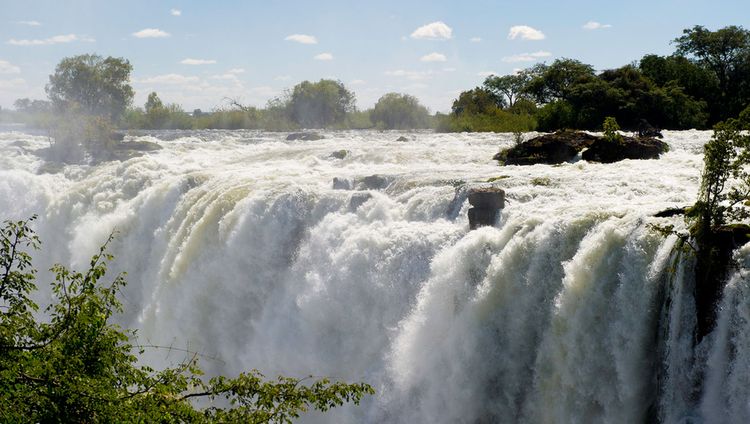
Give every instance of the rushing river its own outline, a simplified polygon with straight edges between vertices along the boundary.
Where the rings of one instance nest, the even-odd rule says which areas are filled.
[[[306,416],[308,422],[493,423],[531,423],[750,422],[750,289],[745,268],[733,274],[720,305],[716,331],[695,346],[691,264],[674,250],[675,239],[660,236],[647,228],[652,223],[683,225],[680,218],[653,218],[656,211],[694,203],[702,164],[702,146],[710,137],[709,131],[664,132],[671,151],[658,160],[500,167],[491,159],[500,147],[512,145],[511,135],[353,132],[330,132],[320,141],[285,141],[285,134],[244,131],[160,132],[131,138],[156,142],[165,149],[126,161],[89,166],[48,166],[30,151],[48,145],[46,137],[0,131],[0,209],[3,219],[40,215],[36,226],[45,246],[37,256],[40,269],[59,261],[81,269],[113,230],[118,230],[111,272],[127,271],[128,284],[122,296],[126,311],[119,321],[138,330],[138,342],[198,351],[209,373],[234,373],[255,367],[267,375],[324,376],[371,383],[378,392],[358,407],[345,406],[325,415]],[[492,180],[506,191],[508,201],[495,226],[469,231],[464,186]],[[182,360],[179,351],[152,350],[145,359],[163,364]],[[361,178],[373,175],[384,177],[383,188],[367,189]],[[350,204],[351,195],[367,191],[373,195],[360,206]],[[332,189],[334,177],[349,183],[353,189]],[[740,263],[750,262],[750,247],[736,253]],[[330,154],[347,149],[343,160]],[[403,134],[409,141],[394,141]]]

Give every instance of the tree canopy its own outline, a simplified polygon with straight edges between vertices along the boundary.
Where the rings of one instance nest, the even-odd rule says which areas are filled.
[[[380,128],[389,129],[427,128],[430,124],[429,119],[429,113],[426,107],[420,104],[417,98],[407,94],[391,93],[387,93],[378,100],[370,114],[370,118],[373,124]]]
[[[85,114],[106,117],[114,121],[118,121],[132,101],[134,92],[129,82],[132,66],[127,59],[110,57],[105,58],[94,54],[85,54],[62,59],[49,79],[48,83],[45,89],[49,98],[58,109],[63,110],[75,106],[79,107]]]
[[[105,283],[107,264],[111,259],[105,244],[91,260],[89,269],[84,272],[72,271],[61,265],[52,267],[55,278],[51,285],[52,303],[44,309],[47,319],[37,319],[39,308],[31,296],[36,287],[36,273],[29,250],[39,249],[40,241],[27,221],[6,222],[0,233],[0,421],[17,423],[126,422],[209,423],[215,422],[288,423],[310,409],[324,411],[347,402],[358,404],[363,397],[374,392],[371,386],[363,383],[350,384],[322,378],[298,378],[280,377],[271,381],[255,370],[231,378],[225,377],[204,378],[198,364],[199,354],[190,352],[180,364],[160,371],[138,364],[138,355],[148,347],[135,345],[135,331],[120,328],[111,321],[122,308],[117,296],[125,281],[123,274]],[[192,400],[203,398],[209,401],[199,408]]]
[[[326,79],[322,79],[317,82],[304,81],[298,84],[292,89],[286,102],[286,107],[292,120],[304,128],[320,128],[343,122],[347,114],[355,110],[355,95],[345,87],[343,82]]]

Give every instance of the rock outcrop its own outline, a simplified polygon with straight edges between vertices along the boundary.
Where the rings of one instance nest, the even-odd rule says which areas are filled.
[[[658,159],[660,155],[668,150],[668,145],[664,142],[655,138],[649,137],[624,137],[619,141],[612,141],[601,138],[597,139],[588,149],[583,152],[582,157],[584,160],[596,162],[611,163],[627,159]]]
[[[505,192],[501,189],[495,187],[469,188],[468,195],[468,200],[472,208],[469,209],[468,214],[470,229],[473,230],[481,226],[493,226],[500,210],[504,207],[505,197]]]
[[[580,151],[594,143],[597,137],[581,131],[561,130],[554,133],[546,134],[536,137],[497,154],[492,158],[506,165],[558,164],[574,159]]]
[[[318,133],[312,132],[301,132],[297,133],[293,133],[289,134],[286,138],[287,141],[293,141],[297,140],[306,141],[313,141],[320,140],[325,138],[324,136]]]
[[[652,137],[623,137],[618,141],[614,141],[579,131],[561,130],[554,133],[546,134],[534,138],[498,153],[492,158],[505,165],[557,164],[573,160],[582,151],[582,159],[595,162],[610,163],[626,159],[656,159],[669,149],[667,143]]]

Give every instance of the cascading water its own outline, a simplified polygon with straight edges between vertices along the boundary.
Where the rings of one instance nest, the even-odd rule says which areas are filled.
[[[658,160],[598,164],[581,161],[557,166],[499,167],[490,159],[499,147],[512,144],[510,135],[415,133],[410,142],[394,142],[400,133],[338,132],[318,141],[285,141],[280,133],[206,131],[157,133],[135,137],[159,143],[165,149],[123,162],[51,168],[30,152],[46,145],[47,139],[16,132],[0,132],[0,210],[4,219],[41,215],[36,226],[46,246],[36,257],[40,269],[59,261],[81,269],[114,228],[112,272],[127,271],[122,323],[137,330],[141,343],[176,346],[205,354],[204,366],[212,373],[230,373],[257,367],[267,375],[317,375],[371,383],[379,393],[358,407],[346,406],[324,416],[306,415],[307,422],[508,422],[553,423],[612,422],[750,422],[750,292],[747,275],[750,247],[735,253],[742,266],[730,279],[719,309],[716,330],[696,346],[693,336],[695,321],[690,259],[675,248],[675,239],[661,237],[647,227],[652,223],[681,223],[680,218],[653,218],[654,212],[694,202],[702,163],[701,149],[710,132],[665,132],[671,151]],[[509,201],[495,226],[468,232],[467,204],[458,186],[490,180],[506,190]],[[381,175],[388,184],[358,207],[350,202],[354,190],[333,190],[333,177],[355,183],[368,175]],[[144,360],[160,363],[181,359],[151,350]],[[343,148],[350,152],[341,160],[330,155]]]

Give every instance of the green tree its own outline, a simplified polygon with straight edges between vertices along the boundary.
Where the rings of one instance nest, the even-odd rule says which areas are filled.
[[[702,26],[696,26],[692,28],[683,30],[683,35],[674,40],[677,54],[693,58],[700,64],[713,72],[718,81],[720,96],[719,106],[721,114],[720,118],[725,119],[736,115],[747,103],[750,92],[750,41],[750,31],[738,26],[728,26],[715,31],[711,31]]]
[[[387,93],[378,100],[370,114],[370,121],[380,128],[391,129],[427,128],[430,124],[429,119],[429,113],[426,107],[420,104],[417,98],[407,94],[391,93]]]
[[[31,298],[36,286],[36,274],[29,251],[39,247],[40,242],[27,221],[7,222],[0,232],[0,421],[13,423],[122,422],[209,423],[213,422],[288,423],[309,409],[324,411],[350,401],[358,404],[363,397],[375,391],[365,383],[350,384],[322,379],[302,379],[282,377],[268,381],[256,370],[231,378],[223,377],[203,378],[197,363],[197,354],[191,354],[179,365],[159,371],[138,364],[137,354],[145,349],[132,344],[136,332],[122,329],[112,322],[112,317],[122,310],[117,295],[126,282],[121,274],[108,283],[103,282],[110,257],[106,250],[108,241],[92,259],[88,270],[80,274],[57,264],[51,269],[56,278],[52,285],[53,302],[45,310],[46,319],[37,319],[38,307]],[[214,406],[198,407],[191,401],[201,399],[224,400],[225,408]]]
[[[342,123],[347,113],[355,111],[355,95],[344,86],[342,82],[325,79],[315,82],[304,81],[294,87],[286,100],[286,108],[292,120],[302,127],[309,128],[320,128]]]
[[[484,88],[477,87],[471,90],[462,92],[452,105],[452,114],[455,116],[465,114],[473,115],[482,114],[493,114],[495,110],[500,109],[505,105],[503,98]]]
[[[116,122],[123,114],[132,101],[134,94],[133,90],[129,83],[130,74],[132,67],[128,61],[122,58],[107,57],[103,59],[100,55],[86,54],[77,56],[65,58],[57,65],[54,74],[50,75],[49,82],[45,88],[48,96],[54,105],[61,110],[67,109],[76,104],[83,114],[106,117]]]
[[[623,138],[621,134],[619,134],[620,128],[615,118],[610,116],[606,117],[602,125],[604,139],[608,141],[613,143],[617,143],[622,142]]]
[[[530,95],[539,103],[547,103],[556,100],[561,100],[568,101],[571,89],[577,84],[585,83],[595,78],[595,74],[592,66],[573,59],[564,58],[555,60],[551,65],[539,65],[530,71],[533,74],[524,91]]]
[[[499,97],[504,97],[507,101],[508,106],[512,108],[520,98],[524,97],[524,90],[532,78],[532,74],[528,71],[521,71],[513,74],[502,76],[491,75],[486,78],[483,84],[484,88]]]

